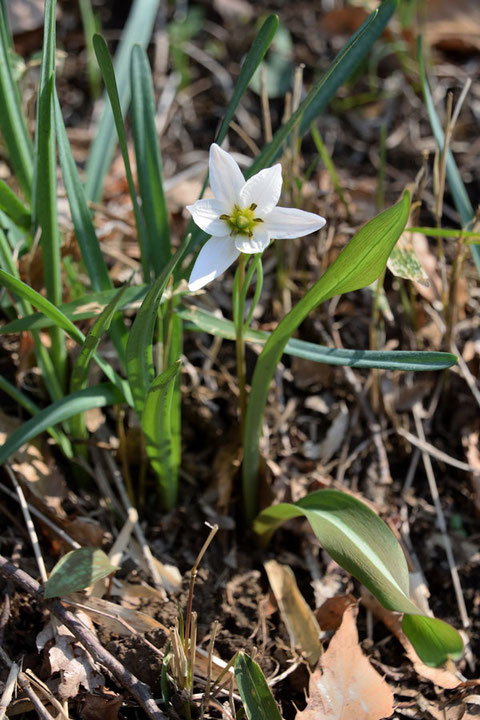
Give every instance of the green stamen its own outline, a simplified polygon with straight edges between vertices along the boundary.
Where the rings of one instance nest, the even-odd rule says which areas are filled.
[[[263,219],[254,216],[254,212],[257,206],[254,202],[248,208],[241,208],[236,204],[234,205],[230,215],[224,214],[220,215],[220,219],[225,221],[228,225],[230,229],[230,235],[233,237],[240,235],[252,237],[255,226],[259,223],[263,222]]]

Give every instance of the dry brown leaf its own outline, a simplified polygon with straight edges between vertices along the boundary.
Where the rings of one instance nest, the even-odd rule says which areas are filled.
[[[425,35],[425,39],[428,44],[454,51],[461,51],[480,50],[480,5],[478,0],[457,0],[453,3],[449,0],[429,0],[425,4],[427,15],[427,21]]]
[[[371,665],[359,646],[355,620],[358,608],[351,606],[345,610],[341,626],[331,641],[327,650],[320,659],[319,667],[311,676],[309,686],[309,696],[306,709],[296,714],[296,720],[376,720],[389,717],[393,712],[393,693],[385,681]]]
[[[168,629],[162,624],[148,615],[139,611],[124,607],[103,599],[91,596],[87,598],[83,593],[76,592],[70,593],[68,599],[74,603],[78,603],[84,612],[88,614],[96,623],[112,633],[120,635],[132,635],[129,627],[138,633],[144,633],[156,630],[161,630],[168,635]]]
[[[114,692],[105,688],[101,694],[88,694],[85,698],[82,707],[81,715],[84,720],[117,720],[119,711],[123,701],[121,696]]]
[[[272,590],[275,596],[283,620],[287,628],[292,647],[298,648],[307,659],[311,667],[315,666],[322,652],[322,645],[320,639],[320,628],[314,614],[299,591],[293,572],[289,566],[279,564],[274,559],[264,564]]]
[[[462,442],[468,463],[472,467],[476,470],[470,474],[470,480],[472,488],[473,500],[476,511],[480,514],[480,434],[476,431],[462,433]]]
[[[63,700],[77,697],[80,685],[90,692],[104,685],[104,679],[92,657],[78,642],[73,634],[63,625],[53,620],[37,635],[37,646],[40,651],[51,639],[55,643],[48,649],[48,656],[52,673],[60,672],[62,677],[57,691]],[[94,632],[94,627],[88,615],[79,611],[74,612],[80,621],[88,627],[90,631]]]
[[[315,612],[315,616],[319,624],[322,631],[331,631],[336,630],[340,627],[345,610],[351,605],[355,605],[357,601],[353,595],[349,594],[347,595],[337,595],[326,600]]]
[[[458,687],[461,683],[452,670],[446,669],[429,667],[422,662],[415,651],[413,646],[405,635],[402,630],[400,615],[386,609],[366,590],[362,588],[362,603],[379,619],[384,623],[387,627],[397,638],[405,649],[407,655],[412,662],[415,670],[417,674],[438,686],[447,689],[452,689]]]

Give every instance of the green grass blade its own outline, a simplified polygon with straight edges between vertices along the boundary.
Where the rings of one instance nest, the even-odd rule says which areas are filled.
[[[395,11],[398,0],[384,0],[380,7],[369,16],[333,61],[321,78],[311,89],[296,111],[289,119],[275,134],[271,142],[264,147],[246,173],[246,178],[251,176],[272,163],[280,151],[282,146],[295,126],[300,123],[300,134],[305,133],[314,119],[326,106],[335,94],[339,87],[348,80],[386,26]]]
[[[400,545],[388,526],[366,505],[350,495],[336,490],[320,490],[304,497],[296,503],[282,503],[268,508],[258,515],[254,523],[254,530],[262,544],[266,544],[277,528],[287,520],[302,515],[307,518],[320,543],[334,560],[367,587],[387,609],[408,614],[404,620],[404,630],[422,658],[428,649],[430,664],[440,665],[451,655],[456,654],[463,646],[460,636],[453,628],[431,618],[432,623],[417,621],[417,616],[422,616],[422,611],[411,602],[409,595],[409,576],[407,564]],[[435,641],[431,640],[434,633]]]
[[[235,661],[235,678],[248,720],[282,720],[278,706],[274,699],[266,680],[258,664],[251,659],[245,652],[239,652]]]
[[[95,55],[93,47],[93,35],[100,30],[100,24],[93,11],[91,0],[79,0],[79,6],[82,22],[85,40],[87,60],[87,72],[91,96],[96,99],[100,94],[101,90],[101,76],[97,65],[95,61]]]
[[[447,369],[456,363],[457,359],[454,354],[441,352],[399,351],[378,351],[339,349],[315,344],[310,342],[292,338],[288,342],[283,351],[286,354],[313,361],[333,365],[360,368],[411,371],[430,371]],[[197,329],[230,340],[236,340],[235,330],[233,322],[227,319],[218,317],[212,313],[197,307],[180,307],[176,312],[181,317],[192,325],[187,325],[187,329]],[[264,345],[270,336],[270,332],[248,328],[245,332],[244,338],[247,343]]]
[[[7,461],[9,457],[25,443],[30,441],[49,428],[65,421],[76,415],[81,414],[91,409],[122,403],[124,399],[120,391],[109,382],[82,390],[72,395],[67,396],[40,411],[9,436],[6,441],[0,449],[0,465]]]
[[[181,361],[179,360],[158,376],[152,383],[146,398],[141,423],[145,438],[147,454],[157,477],[159,491],[162,507],[169,512],[176,506],[178,494],[178,458],[172,447],[172,437],[174,428],[172,428],[172,401],[175,388],[175,382],[181,367]]]
[[[34,171],[33,216],[35,227],[40,227],[44,277],[47,297],[54,305],[59,306],[62,301],[62,288],[60,246],[60,238],[57,221],[55,128],[53,94],[55,78],[55,20],[56,0],[45,0],[44,38],[37,106],[37,116],[35,140]],[[64,336],[59,327],[53,327],[50,332],[51,338],[51,356],[58,378],[60,386],[64,388],[66,381],[66,350]]]
[[[97,291],[111,289],[113,285],[98,241],[85,194],[72,153],[68,139],[57,94],[55,91],[55,119],[59,159],[70,209],[77,239],[85,266],[93,289]]]
[[[115,296],[98,317],[84,340],[82,347],[72,371],[70,383],[70,392],[73,393],[86,387],[90,365],[95,356],[98,347],[103,336],[108,329],[126,291],[128,286],[125,286],[116,292]]]
[[[15,194],[6,184],[3,180],[0,180],[0,210],[4,212],[18,227],[27,232],[30,231],[32,220],[30,212],[28,209]]]
[[[131,109],[132,127],[135,151],[139,189],[146,226],[146,241],[148,245],[147,253],[156,276],[158,276],[171,257],[170,233],[168,215],[163,187],[162,164],[160,149],[155,122],[154,92],[151,72],[146,52],[141,46],[135,45],[132,51],[130,79],[132,91]]]
[[[85,194],[71,150],[68,140],[57,94],[55,93],[55,119],[59,158],[67,196],[77,239],[85,266],[93,289],[97,291],[113,289],[113,285],[95,231]],[[127,330],[120,314],[113,318],[110,330],[110,334],[122,365],[124,365],[124,358],[127,336]]]
[[[20,95],[13,76],[9,56],[9,33],[5,23],[6,15],[0,11],[0,128],[14,171],[26,200],[30,202],[32,193],[33,173],[33,145],[27,130],[27,126],[21,106]]]
[[[452,152],[448,148],[446,159],[446,173],[448,182],[456,208],[460,216],[461,222],[463,227],[467,227],[475,220],[475,214],[457,166]],[[422,49],[422,38],[420,35],[417,40],[417,51],[421,84],[430,123],[438,148],[442,151],[444,144],[444,133],[431,95],[426,76],[425,67]],[[471,252],[478,271],[480,274],[480,247],[471,244]]]
[[[190,240],[189,236],[187,236],[160,275],[153,284],[141,306],[130,331],[126,351],[127,376],[132,392],[136,411],[139,418],[143,415],[145,399],[154,376],[152,346],[158,309],[166,286],[176,266],[182,258]]]
[[[397,204],[383,212],[360,229],[320,279],[281,321],[266,343],[257,361],[252,381],[252,386],[246,414],[243,463],[242,467],[244,503],[248,521],[252,522],[257,506],[257,479],[259,460],[259,450],[258,446],[265,407],[272,378],[285,347],[294,332],[312,310],[321,303],[334,296],[355,290],[370,284],[379,276],[386,264],[389,255],[407,223],[410,204],[409,194],[405,193],[403,197]]]
[[[113,288],[109,290],[97,292],[61,305],[58,309],[72,322],[93,318],[98,316],[115,296],[118,290]],[[50,327],[55,323],[41,312],[33,312],[29,316],[20,318],[0,327],[0,334],[16,333],[28,330],[38,330]],[[121,305],[119,309],[125,309],[141,302],[149,289],[147,285],[127,287]],[[5,267],[9,273],[18,277],[14,270]],[[2,236],[0,232],[0,241]]]
[[[85,338],[84,334],[80,331],[68,317],[63,314],[61,310],[54,305],[46,298],[19,279],[0,269],[0,284],[2,284],[15,294],[36,307],[42,312],[54,323],[54,327],[59,328],[66,332],[78,343],[83,345]],[[132,404],[132,397],[127,383],[121,379],[109,364],[99,355],[95,354],[96,362],[111,382],[123,393],[125,402]]]
[[[141,260],[144,278],[147,283],[150,279],[151,261],[149,254],[149,247],[144,218],[139,206],[129,158],[126,131],[124,126],[119,95],[113,66],[106,42],[98,33],[93,39],[93,44],[111,105],[121,152],[124,163],[129,190],[132,201],[136,224],[137,232],[141,253]]]
[[[264,57],[273,39],[279,24],[279,20],[277,15],[271,14],[265,20],[257,34],[248,52],[242,65],[241,70],[234,88],[233,94],[226,110],[216,137],[216,142],[220,145],[226,136],[231,121],[244,94],[247,89],[254,74]]]
[[[6,394],[20,406],[24,409],[31,415],[35,416],[42,410],[26,395],[2,376],[0,374],[0,390]],[[46,430],[55,441],[67,458],[73,458],[73,450],[70,441],[64,433],[51,427],[47,427]]]
[[[127,112],[130,101],[130,93],[129,70],[131,51],[134,44],[138,43],[143,47],[147,46],[151,35],[160,0],[135,0],[133,4],[118,47],[115,58],[115,75],[117,79],[122,115]],[[87,163],[86,194],[88,199],[97,202],[101,199],[105,177],[111,164],[116,144],[113,115],[104,97],[104,108]]]

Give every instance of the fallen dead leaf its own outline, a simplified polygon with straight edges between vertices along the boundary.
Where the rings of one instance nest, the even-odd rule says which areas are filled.
[[[320,659],[319,666],[310,679],[307,707],[296,715],[296,720],[378,720],[389,717],[393,712],[393,694],[389,686],[371,665],[359,646],[355,620],[358,608],[350,605],[345,611],[341,625],[331,641],[327,650]]]
[[[117,720],[119,711],[123,701],[121,696],[114,692],[105,688],[101,694],[87,694],[84,699],[81,715],[84,720]]]
[[[106,600],[92,596],[88,597],[79,592],[69,594],[68,599],[74,603],[80,605],[83,611],[92,618],[94,622],[102,627],[106,630],[119,635],[132,635],[131,628],[138,633],[144,633],[157,630],[161,630],[168,635],[168,629],[162,624],[148,615],[137,610],[130,609]]]
[[[264,564],[272,590],[275,596],[281,615],[289,634],[291,646],[300,649],[302,655],[306,657],[311,667],[315,666],[322,652],[322,645],[320,639],[320,628],[314,614],[306,602],[299,589],[293,572],[290,567],[278,563],[273,559]]]
[[[319,624],[322,631],[331,631],[336,630],[340,627],[345,611],[350,605],[354,605],[357,601],[353,595],[337,595],[326,600],[315,612],[315,616]]]
[[[473,468],[475,468],[475,472],[470,473],[470,481],[472,489],[473,500],[476,511],[480,514],[480,436],[478,431],[468,431],[468,429],[462,436],[462,442],[468,463]]]
[[[55,643],[48,649],[48,656],[52,673],[60,672],[62,677],[57,691],[63,700],[77,697],[80,686],[91,692],[104,685],[105,681],[92,657],[77,641],[74,635],[63,625],[52,619],[37,636],[37,646],[40,651],[52,639]],[[75,611],[76,617],[94,633],[94,629],[91,619],[84,613],[80,611]]]

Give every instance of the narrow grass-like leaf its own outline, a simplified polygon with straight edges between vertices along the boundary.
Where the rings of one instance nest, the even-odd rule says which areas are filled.
[[[216,137],[216,142],[220,145],[226,136],[231,121],[243,96],[249,85],[252,77],[259,66],[269,47],[277,30],[279,23],[278,15],[271,14],[265,20],[257,34],[248,52],[242,65],[241,70],[234,88],[232,97],[229,102]]]
[[[94,48],[104,81],[112,109],[113,115],[121,152],[124,163],[129,190],[133,206],[137,232],[141,253],[141,260],[144,278],[147,283],[150,279],[151,261],[149,254],[149,247],[144,217],[139,205],[129,159],[127,139],[115,75],[113,66],[106,42],[101,35],[96,34],[93,39]]]
[[[66,332],[78,343],[83,345],[85,338],[84,334],[61,311],[47,299],[17,278],[0,269],[0,283],[7,287],[13,292],[39,309],[54,323],[54,327],[60,328]],[[97,363],[110,381],[124,394],[125,401],[130,404],[132,403],[132,397],[128,385],[124,380],[120,378],[110,365],[96,353],[95,358]]]
[[[161,154],[155,122],[155,111],[153,85],[150,67],[145,50],[139,45],[135,45],[132,51],[130,79],[132,91],[131,112],[133,137],[134,141],[138,181],[143,213],[146,226],[146,240],[148,244],[148,257],[157,277],[171,257],[170,233],[168,215],[163,187]]]
[[[436,667],[445,663],[450,658],[454,660],[459,659],[463,652],[463,643],[460,635],[452,626],[439,619],[426,616],[405,614],[402,623],[402,629],[414,646],[417,653],[423,662],[429,666]]]
[[[87,59],[87,73],[89,82],[91,97],[96,98],[100,94],[101,88],[101,76],[95,60],[95,54],[93,48],[93,35],[100,30],[100,24],[92,8],[91,0],[79,0],[79,6],[82,22],[85,40]]]
[[[77,239],[85,266],[93,289],[97,291],[113,289],[113,284],[98,241],[86,197],[70,147],[57,95],[55,91],[55,119],[59,158],[67,196]],[[127,335],[127,331],[122,316],[118,315],[113,318],[110,333],[121,363],[124,364],[124,355]]]
[[[56,156],[54,110],[55,57],[56,27],[55,22],[56,0],[45,0],[44,36],[38,95],[34,163],[34,186],[32,212],[35,226],[40,228],[44,279],[48,299],[58,307],[62,301],[62,289],[60,247],[60,238],[57,220],[56,177]],[[50,332],[51,340],[51,355],[61,388],[66,385],[66,349],[64,336],[59,327],[52,327]]]
[[[69,552],[58,561],[52,570],[48,580],[44,587],[44,597],[47,599],[55,597],[62,597],[70,593],[82,590],[93,585],[99,580],[106,577],[118,569],[110,563],[108,556],[102,550],[91,547],[82,547]]]
[[[243,489],[244,505],[248,520],[252,521],[257,509],[258,490],[257,479],[259,459],[259,450],[258,446],[264,411],[272,378],[285,347],[294,332],[312,310],[320,304],[333,296],[352,291],[371,284],[380,274],[384,268],[391,251],[404,229],[408,218],[410,203],[409,193],[405,193],[398,203],[377,216],[360,229],[320,279],[281,321],[266,343],[257,361],[252,381],[252,386],[247,408],[245,427],[243,471]]]
[[[283,351],[286,354],[317,362],[333,365],[360,368],[411,371],[430,371],[447,369],[456,363],[457,359],[454,354],[441,352],[399,351],[378,351],[339,349],[315,344],[310,342],[292,338],[288,342]],[[197,329],[230,340],[235,340],[235,329],[232,321],[218,317],[212,313],[197,307],[180,307],[176,312],[185,320],[190,323],[186,329]],[[247,343],[264,345],[270,336],[270,332],[248,328],[245,332],[244,338]]]
[[[85,412],[91,409],[117,404],[124,402],[124,397],[117,388],[110,383],[105,383],[82,390],[72,395],[67,396],[40,411],[9,436],[6,441],[0,449],[0,465],[7,461],[9,457],[25,443],[36,437],[50,427],[69,419],[74,416]]]
[[[27,126],[21,106],[20,95],[13,76],[9,56],[8,31],[5,24],[6,16],[0,11],[0,128],[14,171],[25,197],[29,203],[32,194],[33,172],[33,145],[27,130]]]
[[[154,376],[154,372],[152,352],[152,346],[158,309],[166,286],[176,266],[182,258],[190,240],[189,236],[187,236],[160,275],[153,284],[141,306],[130,331],[126,351],[127,376],[133,395],[134,405],[139,418],[143,415],[145,399]]]
[[[143,47],[147,47],[152,31],[160,0],[134,0],[127,22],[122,33],[122,37],[115,56],[115,74],[118,84],[120,103],[122,114],[126,114],[130,101],[130,93],[129,70],[131,51],[134,44],[138,43]],[[104,108],[98,128],[95,133],[95,138],[91,148],[87,163],[86,194],[89,200],[97,201],[101,199],[104,181],[112,160],[116,143],[113,115],[105,97]]]
[[[15,194],[6,184],[3,180],[0,180],[0,209],[7,214],[12,221],[20,228],[28,232],[30,231],[32,221],[30,212]]]
[[[70,388],[71,393],[78,391],[86,386],[90,364],[95,355],[101,340],[104,334],[108,329],[126,291],[128,286],[124,286],[117,291],[115,296],[98,317],[86,337],[82,346],[71,375]]]
[[[152,383],[145,401],[144,410],[141,423],[145,438],[147,455],[157,476],[159,493],[163,508],[168,511],[172,510],[176,505],[178,493],[178,462],[172,450],[172,401],[176,378],[180,370],[181,364],[180,359],[156,378]]]
[[[61,305],[58,309],[72,322],[88,319],[98,316],[115,296],[118,290],[113,288],[109,290],[97,292]],[[41,313],[35,312],[27,317],[20,318],[0,327],[0,334],[13,333],[50,327],[54,324],[52,320]],[[149,289],[147,285],[127,287],[119,309],[124,309],[141,302]],[[12,270],[8,269],[9,274],[14,274]]]
[[[26,395],[0,374],[0,390],[6,394],[16,402],[19,406],[23,408],[32,415],[36,415],[40,412],[40,408]],[[55,441],[67,458],[73,458],[73,450],[70,442],[66,435],[60,431],[50,427],[45,429]]]
[[[452,151],[448,148],[446,158],[446,173],[448,182],[456,208],[460,216],[462,226],[466,228],[474,221],[475,214],[467,192],[454,158]],[[426,76],[425,67],[422,49],[422,38],[420,35],[417,40],[417,51],[421,84],[430,123],[438,148],[442,152],[444,145],[444,133],[431,95]],[[472,245],[471,252],[478,271],[480,274],[480,246]]]
[[[254,661],[244,652],[239,652],[235,661],[235,678],[248,720],[282,720],[278,706],[274,699],[266,680],[258,664]]]
[[[254,523],[254,530],[262,544],[266,544],[275,530],[287,520],[304,515],[307,519],[321,544],[336,562],[366,586],[387,609],[408,614],[404,620],[404,630],[422,659],[428,656],[431,664],[440,665],[448,655],[458,653],[463,644],[457,631],[443,623],[436,627],[437,620],[432,623],[416,620],[422,613],[409,598],[409,578],[407,564],[400,545],[386,524],[367,506],[352,496],[336,490],[320,490],[306,496],[293,504],[285,503],[269,507],[258,515]]]
[[[282,146],[295,126],[300,123],[300,134],[305,133],[314,119],[326,106],[341,85],[348,80],[386,26],[395,11],[398,0],[384,0],[380,7],[372,12],[336,57],[326,71],[309,92],[296,111],[289,119],[275,134],[271,142],[265,146],[247,171],[246,176],[250,177],[261,169],[270,165],[277,156]]]

